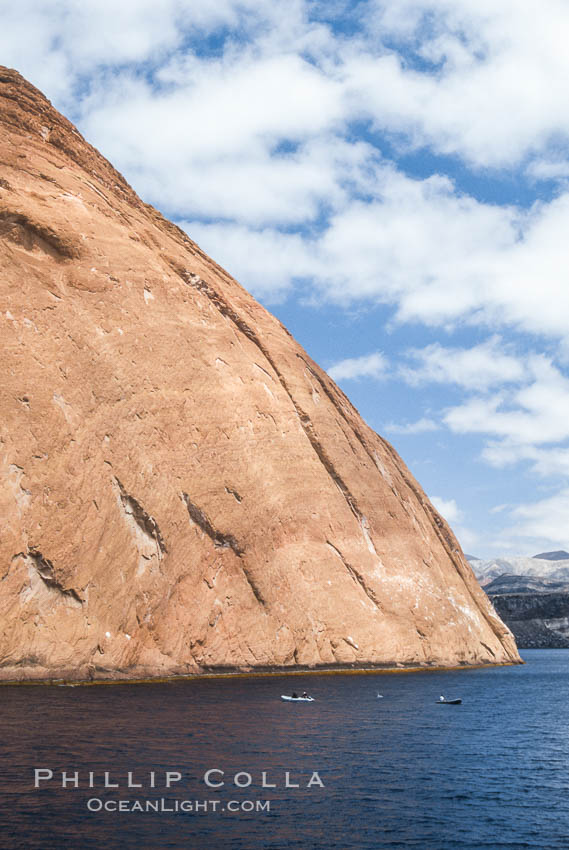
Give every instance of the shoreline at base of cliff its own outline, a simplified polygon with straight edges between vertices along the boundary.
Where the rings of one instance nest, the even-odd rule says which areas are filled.
[[[78,679],[53,678],[49,679],[12,679],[0,680],[0,686],[22,686],[83,687],[105,685],[159,684],[187,681],[198,681],[206,679],[232,679],[327,675],[383,675],[440,672],[452,672],[511,666],[519,666],[526,663],[522,660],[494,663],[477,663],[452,666],[433,665],[423,666],[414,665],[402,666],[319,668],[311,668],[290,670],[282,669],[275,669],[259,671],[238,671],[210,672],[157,677]]]

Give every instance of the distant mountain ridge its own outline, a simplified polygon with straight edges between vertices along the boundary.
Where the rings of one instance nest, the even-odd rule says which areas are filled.
[[[497,558],[485,561],[467,556],[478,579],[497,611],[512,631],[520,648],[569,648],[569,554],[564,549],[550,552],[544,552],[532,557]]]
[[[548,579],[531,576],[524,576],[503,574],[484,586],[484,590],[488,595],[497,594],[543,593],[560,592],[569,592],[569,581],[564,579]]]
[[[542,553],[540,558],[534,557],[525,557],[499,558],[484,560],[468,558],[481,585],[485,588],[495,579],[505,575],[512,576],[529,576],[541,579],[569,582],[569,554],[560,551],[556,553]],[[567,555],[566,558],[545,557],[560,554]]]
[[[569,560],[569,553],[564,550],[556,550],[556,551],[541,553],[533,556],[534,559],[548,560],[553,561],[565,560]]]

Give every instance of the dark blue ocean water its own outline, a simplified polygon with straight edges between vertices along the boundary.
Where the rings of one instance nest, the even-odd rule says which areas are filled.
[[[1,848],[110,848],[240,848],[250,850],[257,848],[420,848],[426,850],[529,848],[552,850],[569,847],[569,650],[524,651],[526,666],[454,672],[399,675],[209,680],[168,684],[91,687],[1,687],[0,844]],[[146,805],[146,800],[170,809],[182,801],[203,803],[200,811],[88,811],[90,806]],[[314,693],[315,703],[290,705],[279,698],[293,688]],[[227,783],[217,790],[206,787],[202,777],[209,768],[224,772],[211,775]],[[80,788],[61,788],[61,772],[78,773]],[[53,778],[34,789],[34,768],[53,770]],[[435,705],[440,694],[464,699],[461,707]],[[239,772],[251,775],[250,787],[235,788],[232,777]],[[164,788],[164,771],[181,772],[182,780]],[[325,787],[305,785],[316,770]],[[125,787],[128,770],[141,789]],[[262,771],[277,788],[261,788]],[[285,771],[301,788],[285,788]],[[103,787],[105,770],[118,789]],[[243,811],[260,802],[271,811]],[[89,771],[93,771],[93,788],[89,788]],[[149,787],[152,770],[156,788]]]

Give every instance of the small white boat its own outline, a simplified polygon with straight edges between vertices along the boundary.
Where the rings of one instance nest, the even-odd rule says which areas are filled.
[[[300,696],[301,697],[295,697],[287,695],[281,695],[281,699],[287,701],[298,702],[302,701],[309,702],[315,701],[313,697],[311,696],[304,697]]]

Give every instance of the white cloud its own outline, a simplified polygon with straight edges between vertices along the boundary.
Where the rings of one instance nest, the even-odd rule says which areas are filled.
[[[327,225],[317,234],[284,233],[276,228],[251,229],[251,238],[258,246],[264,239],[269,247],[277,238],[283,244],[290,240],[292,253],[301,261],[302,275],[311,278],[320,298],[345,305],[362,301],[376,301],[396,305],[398,321],[450,326],[458,321],[564,337],[569,309],[569,291],[565,271],[569,266],[569,243],[564,235],[569,231],[569,193],[527,212],[480,203],[472,198],[457,195],[449,179],[438,177],[412,181],[387,164],[368,160],[368,201],[356,197],[349,200],[337,187],[327,197],[338,204]],[[247,267],[242,267],[240,280],[246,286],[259,274],[254,253],[250,255]],[[231,271],[234,260],[228,248],[222,261]],[[288,268],[288,282],[299,275],[292,263]],[[298,194],[311,191],[308,184],[298,185]],[[340,166],[335,187],[342,183]],[[304,216],[307,207],[299,202],[299,208]],[[233,226],[229,222],[226,229],[229,235]],[[245,218],[249,215],[244,197]]]
[[[436,509],[444,518],[448,522],[461,545],[463,551],[471,551],[478,548],[480,541],[478,536],[475,531],[463,524],[464,516],[463,512],[458,506],[455,499],[445,499],[435,496],[429,496],[430,500]]]
[[[482,457],[488,464],[499,469],[525,462],[529,462],[532,472],[542,478],[553,477],[569,477],[569,447],[563,446],[545,447],[511,442],[507,440],[497,441],[490,440],[485,446],[482,452]]]
[[[384,169],[378,176],[375,200],[367,204],[357,201],[333,218],[319,245],[317,255],[324,268],[318,276],[323,295],[340,302],[369,298],[397,304],[399,321],[418,321],[433,325],[451,323],[461,319],[487,325],[513,326],[524,330],[561,336],[566,332],[566,317],[569,313],[569,293],[565,270],[569,265],[569,242],[563,237],[569,228],[569,194],[524,214],[512,209],[496,207],[456,195],[450,182],[439,177],[416,182]]]
[[[272,270],[258,267],[274,246],[289,247],[296,262],[274,276],[273,298],[278,298],[300,277],[311,279],[321,298],[344,304],[368,299],[394,305],[399,320],[446,326],[462,321],[564,336],[569,297],[565,271],[569,266],[569,192],[527,211],[478,201],[461,193],[444,175],[416,181],[395,169],[370,143],[354,142],[353,120],[362,120],[394,132],[406,147],[428,145],[435,151],[453,152],[481,165],[508,165],[539,151],[527,166],[534,175],[565,174],[568,160],[563,151],[569,128],[564,85],[569,59],[561,36],[569,11],[559,0],[492,3],[488,0],[369,0],[348,12],[361,20],[363,31],[349,39],[310,16],[321,12],[320,6],[295,0],[283,7],[265,0],[196,0],[191,9],[181,0],[126,0],[118,6],[107,0],[81,4],[65,0],[52,5],[30,0],[5,10],[0,37],[4,57],[66,105],[84,133],[123,171],[143,197],[223,249],[222,262],[258,293],[270,298]],[[213,33],[221,40],[209,56],[194,52]],[[243,243],[257,248],[246,259]]]
[[[527,360],[527,382],[516,388],[503,388],[499,393],[483,396],[473,396],[460,405],[447,409],[442,421],[454,432],[461,434],[480,434],[486,440],[480,457],[491,466],[501,469],[523,463],[528,464],[533,474],[543,478],[568,478],[569,470],[569,380],[547,357],[532,355]]]
[[[435,431],[440,429],[440,424],[429,418],[424,417],[414,422],[406,423],[388,423],[384,425],[382,430],[391,433],[406,435],[413,435],[422,434]]]
[[[304,240],[297,234],[285,234],[273,229],[256,231],[240,225],[204,224],[197,222],[178,222],[194,241],[218,262],[227,269],[251,291],[258,297],[262,297],[268,301],[275,302],[283,298],[291,287],[295,278],[310,274],[310,261]]]
[[[409,352],[410,357],[418,364],[414,367],[402,367],[401,374],[412,386],[427,382],[452,383],[468,389],[483,390],[496,385],[520,381],[525,377],[526,371],[524,363],[518,358],[506,352],[508,348],[497,336],[471,348],[462,348],[444,347],[437,343],[429,345],[423,349],[416,349]]]
[[[372,378],[383,378],[388,368],[388,363],[382,352],[374,352],[374,353],[355,358],[351,358],[345,359],[335,364],[327,370],[329,375],[336,381],[359,379],[363,377]]]
[[[536,540],[543,540],[555,544],[564,549],[569,549],[569,528],[567,520],[569,513],[569,489],[566,488],[553,495],[535,502],[518,506],[512,513],[520,522],[511,528],[506,530],[507,533],[520,538],[530,538]]]
[[[47,3],[42,0],[25,0],[25,2],[5,6],[2,11],[2,26],[0,30],[0,49],[3,63],[14,66],[53,98],[62,101],[68,101],[79,76],[90,73],[100,64],[120,65],[127,62],[143,61],[177,45],[182,35],[176,23],[184,14],[182,0],[164,0],[159,4],[150,0],[121,0],[120,4],[107,0],[90,0],[84,3],[68,1]]]
[[[333,216],[317,247],[322,270],[318,276],[321,289],[326,296],[340,302],[364,298],[374,298],[399,305],[399,315],[402,320],[419,318],[428,323],[437,323],[478,308],[488,283],[485,276],[488,254],[502,249],[515,238],[509,211],[485,206],[470,198],[458,197],[451,182],[447,178],[436,176],[423,180],[411,180],[387,165],[376,167],[369,181],[370,201],[355,200],[350,206]]]
[[[509,167],[528,155],[545,149],[554,136],[568,137],[569,115],[565,107],[564,81],[569,73],[569,57],[565,44],[569,21],[569,7],[561,0],[516,0],[425,0],[377,0],[371,4],[376,15],[366,13],[365,19],[379,46],[375,56],[359,51],[348,64],[351,84],[362,108],[371,111],[379,127],[405,133],[414,144],[431,146],[443,153],[456,153],[476,164]],[[380,45],[391,37],[399,45],[413,52],[423,65],[406,61],[396,53],[387,51]]]
[[[14,65],[37,85],[50,89],[58,94],[68,96],[80,75],[91,74],[100,66],[121,67],[128,63],[139,63],[151,60],[164,64],[173,49],[180,48],[184,39],[228,27],[253,33],[272,24],[281,35],[287,33],[290,39],[304,16],[304,4],[298,0],[287,3],[287,16],[267,0],[193,0],[190,6],[183,0],[122,0],[119,4],[111,0],[89,0],[83,3],[72,0],[57,0],[48,3],[43,0],[24,0],[20,3],[7,5],[2,11],[2,27],[0,31],[0,47],[3,63]],[[58,82],[53,72],[58,67],[66,67],[66,77]]]
[[[347,204],[355,185],[362,182],[370,148],[364,144],[351,144],[331,136],[301,144],[293,153],[271,154],[268,143],[249,138],[242,152],[225,153],[216,148],[214,140],[206,152],[194,152],[182,133],[143,167],[136,164],[136,153],[130,168],[145,197],[164,208],[191,212],[193,219],[227,220],[228,228],[250,226],[251,238],[257,239],[258,232],[261,228],[271,242],[283,233],[278,227],[297,227],[317,219],[323,206],[341,207]],[[185,160],[173,167],[179,157]],[[166,168],[168,156],[172,167]],[[290,275],[295,276],[294,269],[290,269]],[[269,233],[272,225],[275,234]]]
[[[98,86],[93,86],[89,98],[84,100],[82,125],[107,151],[115,149],[129,165],[162,167],[169,161],[170,167],[208,164],[212,159],[265,153],[282,139],[301,141],[327,130],[341,117],[341,91],[335,81],[322,74],[309,62],[297,55],[258,56],[255,51],[246,49],[238,54],[230,53],[217,61],[193,58],[188,64],[186,77],[176,85],[158,90],[146,80],[128,73],[102,78]],[[153,133],[140,136],[151,126]]]
[[[446,500],[436,496],[429,496],[430,500],[438,512],[451,524],[461,519],[462,517],[462,513],[459,509],[455,500],[451,499]]]
[[[535,161],[530,164],[527,169],[527,174],[532,177],[538,180],[563,180],[569,177],[569,160],[553,160],[543,159],[545,160]]]
[[[526,446],[537,446],[550,443],[558,443],[569,438],[569,380],[545,357],[532,357],[528,363],[533,376],[532,382],[509,394],[503,392],[486,397],[473,397],[463,404],[448,410],[444,417],[445,422],[455,433],[476,433],[489,434],[503,438],[505,451],[513,451],[517,445],[524,451]]]

